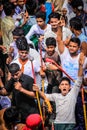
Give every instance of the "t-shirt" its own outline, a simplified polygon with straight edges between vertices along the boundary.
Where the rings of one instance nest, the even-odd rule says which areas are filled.
[[[60,55],[62,67],[67,73],[69,75],[75,80],[76,80],[78,75],[79,63],[78,64],[79,56],[81,55],[77,54],[79,55],[74,58],[71,57],[69,51],[68,52],[68,48],[65,47],[64,52]],[[73,82],[71,82],[72,84],[73,86]],[[64,72],[63,75],[65,76]]]
[[[60,93],[46,94],[46,96],[50,101],[54,101],[56,104],[56,118],[54,122],[55,123],[65,123],[63,124],[68,123],[75,123],[75,107],[77,99],[78,94],[82,83],[82,77],[78,77],[77,81],[75,83],[74,87],[72,88],[71,89],[67,95],[65,96],[64,96]]]
[[[11,78],[7,83],[5,87],[7,91],[8,92],[12,92],[12,106],[16,106],[21,114],[22,121],[25,121],[27,116],[30,114],[33,114],[38,112],[36,104],[35,99],[19,91],[14,88],[14,81],[15,83],[14,79]],[[22,74],[19,80],[19,81],[22,85],[23,88],[30,91],[33,91],[32,86],[33,86],[33,82],[34,82],[32,78],[29,76]]]

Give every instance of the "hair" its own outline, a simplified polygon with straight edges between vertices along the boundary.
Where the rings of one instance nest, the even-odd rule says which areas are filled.
[[[10,122],[14,123],[18,120],[19,114],[18,110],[16,110],[18,109],[14,107],[10,107],[6,109],[4,113],[3,117],[6,123],[10,123]]]
[[[70,42],[74,42],[78,44],[76,45],[80,46],[81,43],[79,38],[75,37],[74,37],[70,39]]]
[[[49,15],[49,20],[52,18],[58,18],[56,19],[60,20],[60,16],[61,16],[59,13],[53,12]]]
[[[12,74],[14,74],[20,70],[20,68],[18,64],[17,63],[13,63],[9,65],[9,72]]]
[[[46,46],[54,45],[52,46],[56,47],[56,39],[54,37],[50,37],[46,39]]]
[[[29,46],[25,37],[23,36],[19,36],[21,37],[17,38],[16,43],[18,50],[24,51],[22,50],[29,51]]]
[[[20,36],[24,35],[24,32],[22,28],[20,27],[16,27],[12,32],[13,36]]]
[[[44,4],[45,4],[46,0],[39,0],[38,3],[39,5]]]
[[[36,0],[26,0],[26,4],[25,5],[27,10],[29,14],[30,15],[34,15],[35,13],[35,9],[37,9],[37,4],[38,4]]]
[[[68,85],[71,85],[71,82],[69,78],[67,77],[62,77],[59,83],[59,85],[60,85],[62,81],[66,81],[70,84]]]
[[[4,11],[6,15],[6,16],[10,16],[15,8],[14,4],[10,2],[6,2],[3,7]]]
[[[73,1],[69,4],[73,7],[71,8],[75,8],[80,11],[83,10],[84,4],[82,0],[71,0]]]
[[[45,22],[46,18],[46,12],[40,11],[38,11],[35,16],[37,17],[35,18],[40,18],[44,20]]]
[[[0,6],[3,5],[2,1],[0,1]]]
[[[75,17],[73,18],[71,18],[70,21],[70,26],[76,30],[81,30],[83,26],[82,23],[82,22],[79,18]]]

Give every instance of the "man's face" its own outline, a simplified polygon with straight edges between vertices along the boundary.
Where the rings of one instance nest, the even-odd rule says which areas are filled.
[[[43,29],[45,25],[45,21],[41,18],[36,18],[37,23],[40,28]]]
[[[60,91],[61,89],[61,94],[64,96],[66,96],[68,93],[70,89],[70,83],[69,85],[68,81],[65,80],[61,82],[59,86]]]
[[[26,60],[28,57],[28,51],[22,50],[24,51],[19,50],[18,53],[19,51],[19,56],[21,60]]]
[[[79,49],[78,44],[74,42],[71,42],[71,40],[68,47],[70,54],[77,54],[77,53]]]
[[[26,3],[25,2],[24,0],[18,0],[17,4],[22,8],[24,7],[22,6]]]
[[[51,56],[52,56],[55,50],[55,47],[52,45],[48,45],[50,46],[47,46],[46,50],[48,55]]]
[[[50,24],[52,28],[53,29],[59,28],[58,27],[59,22],[61,21],[56,18],[51,18],[50,20]]]
[[[16,81],[18,81],[19,80],[21,75],[21,71],[20,70],[18,71],[14,74],[11,74],[12,78]]]

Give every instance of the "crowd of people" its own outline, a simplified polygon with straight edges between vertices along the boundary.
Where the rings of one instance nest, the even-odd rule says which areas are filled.
[[[87,1],[85,0],[21,0],[0,0],[0,130],[87,130]]]

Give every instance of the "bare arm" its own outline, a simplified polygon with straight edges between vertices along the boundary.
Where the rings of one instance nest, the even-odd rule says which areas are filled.
[[[83,66],[85,58],[84,53],[80,53],[79,64],[78,76],[80,77],[83,76]]]
[[[32,91],[27,90],[23,88],[20,82],[16,82],[14,85],[16,90],[17,90],[27,95],[28,96],[32,97],[33,98],[37,97],[36,96],[34,92]]]
[[[64,51],[65,46],[62,40],[62,27],[60,25],[58,28],[57,37],[58,49],[61,55]]]
[[[8,96],[8,93],[4,87],[4,85],[0,76],[0,95],[6,96],[7,94]]]

